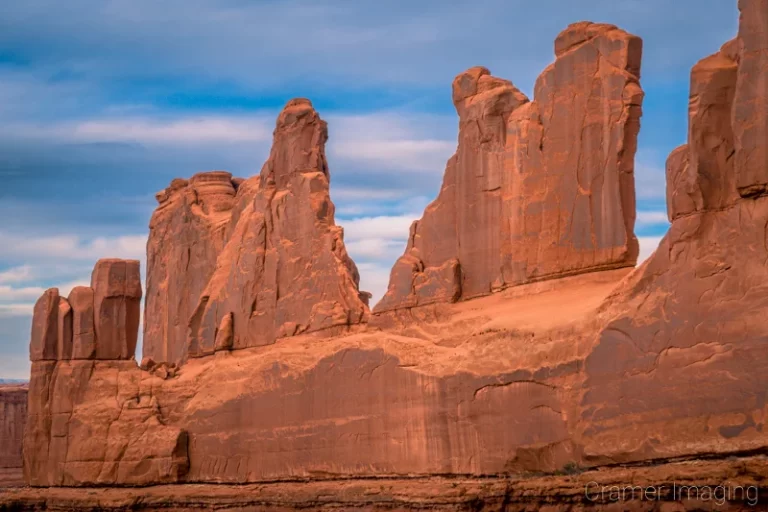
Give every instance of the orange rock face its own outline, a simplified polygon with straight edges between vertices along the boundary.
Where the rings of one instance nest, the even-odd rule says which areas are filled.
[[[23,476],[22,469],[23,465],[22,448],[22,443],[27,416],[27,391],[26,386],[18,385],[0,385],[0,487],[23,484]]]
[[[736,183],[739,193],[746,197],[768,194],[768,146],[765,142],[768,138],[768,96],[765,91],[768,85],[768,0],[739,0],[740,19],[738,39],[739,43],[739,69],[732,112],[735,149]]]
[[[517,476],[528,483],[508,485],[493,510],[503,506],[510,492],[520,492],[520,508],[530,508],[529,493],[542,492],[548,505],[569,485],[569,505],[580,508],[585,480],[534,480],[529,474],[562,472],[575,468],[602,469],[586,477],[625,485],[643,472],[652,482],[722,482],[750,468],[755,478],[766,473],[765,459],[730,459],[764,452],[768,444],[768,351],[768,241],[768,197],[739,185],[747,165],[737,158],[742,136],[764,120],[757,114],[744,122],[738,115],[740,83],[761,79],[745,54],[751,46],[741,36],[692,69],[689,140],[668,159],[670,230],[656,252],[641,267],[582,272],[598,261],[619,267],[633,257],[627,187],[631,165],[616,156],[634,151],[630,128],[639,111],[635,39],[610,26],[578,23],[557,38],[557,63],[545,72],[536,89],[554,91],[548,100],[526,102],[512,85],[476,67],[459,77],[454,91],[461,118],[477,119],[463,134],[489,151],[454,155],[445,182],[467,186],[449,193],[448,186],[413,230],[410,248],[399,267],[416,294],[441,303],[408,311],[416,321],[389,328],[348,329],[366,316],[353,267],[345,254],[328,195],[328,175],[323,150],[326,127],[306,100],[290,101],[278,119],[272,153],[259,178],[237,184],[244,194],[231,207],[238,218],[191,320],[190,356],[183,366],[119,360],[57,360],[67,308],[51,290],[36,304],[30,353],[34,357],[24,455],[28,482],[34,486],[141,485],[164,483],[249,483],[310,478],[364,479],[405,477],[432,485],[433,475]],[[522,283],[465,301],[467,276],[461,251],[427,266],[422,241],[462,224],[447,198],[498,191],[486,164],[497,150],[526,139],[508,127],[549,127],[537,145],[513,154],[559,165],[543,168],[554,189],[516,182],[531,205],[542,190],[573,206],[564,225],[552,221],[546,202],[524,219],[541,219],[547,237],[564,229],[568,260],[541,256],[537,268],[563,269],[562,261],[577,262],[573,276]],[[100,354],[101,334],[132,325],[123,309],[136,295],[113,264],[102,264],[94,275],[108,277],[94,286],[95,354]],[[560,119],[569,109],[541,106],[557,99],[557,85],[580,77],[557,65],[571,58],[589,71],[596,52],[599,63],[587,104],[603,101],[597,90],[617,95],[600,114],[576,108],[580,120]],[[582,176],[555,172],[572,153],[590,161],[598,147],[612,164],[586,184],[608,205],[612,196],[622,213],[610,221],[579,213]],[[68,301],[73,325],[73,354],[78,352],[74,329],[87,309],[73,293]],[[577,151],[545,153],[565,141],[602,140]],[[131,337],[110,334],[109,352],[122,357]],[[462,175],[465,158],[486,184],[476,189]],[[536,112],[551,112],[553,120],[522,123]],[[486,233],[520,233],[519,226],[489,229]],[[444,491],[424,491],[422,505]],[[333,481],[330,495],[350,489]],[[516,122],[497,119],[497,113],[509,111]],[[544,236],[537,254],[549,254]],[[120,309],[107,299],[123,296]],[[741,1],[743,13],[758,4]],[[502,195],[497,208],[511,208]],[[568,136],[578,126],[583,138]]]
[[[187,357],[188,323],[196,305],[215,268],[217,258],[225,244],[229,225],[236,202],[236,186],[230,173],[219,171],[196,174],[189,180],[175,179],[169,187],[157,194],[159,204],[150,221],[150,234],[147,246],[147,288],[144,319],[143,354],[159,362],[179,363]]]
[[[327,127],[308,100],[298,99],[289,102],[278,117],[270,157],[263,167],[257,185],[249,184],[229,240],[219,256],[214,273],[203,292],[190,322],[189,355],[193,357],[213,354],[216,345],[217,331],[221,327],[232,331],[225,344],[234,348],[251,347],[273,343],[278,338],[304,333],[346,328],[362,322],[367,316],[366,296],[359,291],[359,275],[344,246],[342,231],[334,222],[334,208],[329,195],[329,173],[324,148],[327,137]]]
[[[638,249],[634,232],[635,205],[633,168],[643,93],[639,85],[641,40],[613,26],[583,22],[569,26],[555,41],[556,60],[537,80],[534,100],[530,102],[512,83],[492,76],[486,68],[473,68],[455,77],[452,96],[460,119],[458,151],[448,162],[440,195],[412,227],[406,253],[394,266],[388,291],[374,311],[379,312],[475,297],[527,282],[593,270],[635,265]]]
[[[764,107],[768,90],[749,88],[765,81],[765,68],[756,64],[760,53],[755,51],[768,32],[768,2],[747,0],[738,2],[742,12],[739,37],[699,63],[692,69],[688,143],[672,152],[667,165],[668,207],[672,226],[655,253],[629,278],[604,307],[611,320],[600,331],[597,344],[584,362],[589,392],[582,397],[584,457],[594,464],[660,459],[691,449],[693,439],[716,454],[761,449],[766,446],[765,421],[768,358],[762,349],[768,337],[764,316],[768,310],[768,231],[768,198],[761,194],[761,173],[765,171],[763,139],[751,155],[758,159],[744,158],[745,145],[768,121]],[[753,95],[748,117],[741,102],[745,94]]]
[[[689,106],[689,142],[671,153],[667,163],[667,202],[670,222],[681,216],[708,210],[724,208],[739,200],[734,171],[734,139],[731,117],[736,89],[738,65],[738,40],[733,40],[723,46],[719,52],[703,59],[694,66],[691,73],[691,100]]]
[[[97,262],[91,277],[91,286],[93,290],[94,330],[96,341],[95,358],[111,360],[120,359],[133,359],[136,349],[140,316],[140,302],[142,295],[139,261],[135,260],[103,259]]]
[[[134,358],[139,325],[139,304],[142,294],[138,260],[103,259],[98,261],[93,271],[91,287],[75,287],[68,299],[60,298],[56,288],[46,291],[35,306],[30,351],[33,363],[29,388],[28,425],[24,434],[24,467],[27,483],[38,486],[89,484],[145,483],[176,481],[188,468],[186,433],[177,427],[166,427],[160,422],[157,401],[150,397],[139,399],[143,376],[137,369]],[[21,455],[21,435],[17,425],[14,438],[2,442],[15,442]],[[94,407],[85,404],[94,397],[98,401]]]

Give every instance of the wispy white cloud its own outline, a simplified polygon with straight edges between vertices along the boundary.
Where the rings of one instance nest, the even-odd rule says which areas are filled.
[[[332,146],[334,156],[361,162],[372,162],[378,164],[386,164],[396,168],[438,174],[442,174],[445,163],[455,149],[455,143],[445,141],[425,139],[427,140],[347,140]]]
[[[95,261],[100,258],[109,257],[116,257],[126,259],[144,259],[147,235],[131,235],[112,237],[97,237],[89,239],[73,234],[45,236],[27,236],[17,233],[4,232],[0,231],[0,259],[4,260],[15,259],[22,259],[31,263],[24,265],[28,272],[34,272],[33,262],[49,261],[53,259],[60,261],[73,260]]]
[[[360,283],[360,289],[371,293],[372,295],[370,302],[372,308],[383,296],[386,291],[388,286],[391,267],[387,265],[377,262],[360,262],[357,266],[361,276]]]
[[[345,240],[382,239],[406,240],[408,236],[411,223],[415,220],[421,217],[421,214],[412,213],[402,215],[390,216],[365,217],[341,221],[337,222],[344,228]]]
[[[638,151],[636,159],[634,175],[635,181],[636,194],[639,199],[664,199],[666,195],[666,172],[663,166],[665,159],[656,154],[652,151]]]
[[[636,215],[636,223],[638,227],[652,226],[657,225],[665,225],[669,224],[667,213],[664,211],[638,211]]]
[[[192,116],[174,119],[126,117],[82,120],[73,122],[69,121],[55,123],[35,124],[20,122],[3,128],[2,132],[16,138],[45,139],[53,139],[62,142],[134,142],[146,145],[204,144],[229,144],[271,141],[271,124],[266,117],[256,116],[252,118],[212,116]]]
[[[420,114],[409,112],[377,112],[363,115],[333,115],[328,118],[333,128],[333,135],[329,144],[329,158],[336,160],[350,160],[365,165],[385,166],[392,169],[431,173],[441,175],[444,170],[446,161],[456,149],[456,118],[447,116]],[[445,138],[434,138],[439,135]]]
[[[361,277],[361,288],[372,293],[372,304],[379,300],[387,290],[390,269],[395,261],[404,251],[409,233],[411,223],[420,217],[418,213],[387,216],[363,217],[337,221],[344,229],[345,244],[350,255],[356,261]]]
[[[33,312],[34,302],[24,302],[26,303],[10,304],[0,304],[0,318],[5,317],[31,317]],[[38,295],[42,294],[42,292]]]
[[[638,259],[638,265],[644,261],[654,253],[663,237],[661,236],[640,236],[638,240],[640,248]]]
[[[0,285],[0,302],[26,301],[35,300],[43,293],[45,289],[40,287],[22,287],[16,288],[5,285]]]
[[[34,277],[31,265],[20,265],[0,272],[0,284],[4,284],[11,283],[28,281]]]

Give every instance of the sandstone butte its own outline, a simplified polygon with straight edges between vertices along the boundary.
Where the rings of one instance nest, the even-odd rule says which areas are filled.
[[[672,152],[666,168],[670,228],[655,253],[634,270],[632,163],[639,112],[639,40],[611,26],[581,23],[568,27],[555,41],[556,62],[541,75],[533,102],[480,67],[461,74],[453,87],[460,118],[459,150],[449,163],[442,193],[417,224],[376,322],[366,324],[368,313],[328,197],[328,167],[322,152],[327,130],[306,100],[290,101],[278,119],[272,152],[259,177],[240,182],[220,173],[202,181],[218,182],[216,199],[206,200],[193,180],[170,186],[153,221],[147,294],[157,294],[159,306],[144,331],[156,333],[154,358],[137,367],[132,358],[138,323],[138,266],[121,260],[99,261],[91,286],[66,299],[49,289],[35,307],[30,354],[33,361],[24,442],[24,472],[29,488],[0,493],[0,506],[34,509],[94,505],[113,510],[207,507],[247,510],[340,509],[526,510],[647,509],[648,502],[635,501],[620,509],[605,496],[593,503],[584,495],[584,483],[657,485],[678,482],[700,485],[756,485],[766,491],[768,352],[768,192],[764,143],[768,138],[768,0],[740,0],[739,35],[691,70],[688,143]],[[165,233],[206,239],[206,250],[177,259],[172,236],[163,244]],[[477,241],[473,255],[434,228]],[[488,222],[474,233],[459,218],[468,212]],[[190,292],[189,302],[170,306],[171,288]],[[186,276],[182,262],[207,270],[204,276]],[[540,241],[530,239],[527,222],[542,226]],[[60,487],[114,487],[83,492]],[[562,119],[545,129],[547,112]],[[735,497],[729,510],[750,509]],[[663,510],[683,510],[681,503],[665,503]],[[175,329],[189,314],[187,334]],[[548,177],[539,185],[527,172]],[[585,159],[606,165],[581,167]],[[475,267],[474,255],[490,265]],[[118,486],[160,486],[138,490]]]

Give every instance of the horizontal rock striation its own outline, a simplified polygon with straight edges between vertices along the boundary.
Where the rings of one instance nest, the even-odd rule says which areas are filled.
[[[555,41],[556,59],[537,80],[532,102],[509,81],[493,77],[486,68],[475,67],[457,76],[453,83],[453,100],[460,119],[457,152],[448,162],[440,194],[412,226],[406,251],[393,268],[387,293],[373,311],[379,313],[438,302],[448,302],[485,295],[513,285],[592,270],[634,266],[639,248],[634,233],[635,206],[633,169],[643,94],[639,84],[642,40],[610,25],[583,22],[569,26]]]

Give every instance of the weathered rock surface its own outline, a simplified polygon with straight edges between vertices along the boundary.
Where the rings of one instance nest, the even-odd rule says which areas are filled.
[[[72,310],[72,320],[73,340],[72,359],[91,359],[95,357],[96,349],[96,334],[94,320],[94,292],[91,287],[77,286],[72,289],[67,300]]]
[[[188,465],[186,433],[177,427],[164,425],[157,401],[153,396],[153,381],[158,379],[141,372],[133,361],[47,361],[33,363],[30,385],[29,418],[24,438],[24,469],[27,483],[34,486],[101,485],[141,485],[176,482],[186,473]]]
[[[102,259],[97,262],[92,273],[91,284],[93,291],[95,336],[97,340],[95,354],[96,359],[130,359],[134,357],[137,342],[140,317],[140,302],[142,295],[139,260]]]
[[[157,401],[152,397],[151,378],[139,370],[134,360],[139,324],[139,302],[142,294],[138,260],[103,259],[98,261],[93,271],[91,287],[75,287],[70,294],[70,300],[62,299],[55,288],[46,291],[35,306],[30,350],[32,362],[28,404],[28,423],[23,435],[24,469],[26,482],[34,486],[127,484],[139,485],[157,482],[174,482],[187,472],[187,434],[179,428],[163,424]],[[12,435],[4,436],[2,447],[17,442],[9,449],[12,457],[21,456],[21,432],[17,426],[9,429]],[[26,390],[24,414],[27,415]],[[6,461],[0,456],[0,468]]]
[[[30,361],[55,360],[59,358],[58,353],[59,344],[58,339],[59,332],[58,327],[59,299],[58,289],[53,288],[45,291],[35,304],[33,311],[33,318],[30,345]]]
[[[327,138],[327,127],[307,99],[296,99],[289,102],[278,117],[270,156],[261,171],[257,186],[250,180],[243,183],[245,190],[238,202],[235,225],[217,261],[215,270],[203,292],[190,322],[189,355],[193,357],[213,354],[216,347],[217,330],[225,324],[232,332],[222,345],[238,349],[274,343],[276,339],[304,333],[347,328],[365,321],[368,311],[364,295],[359,290],[359,275],[344,246],[342,229],[334,224],[334,208],[329,195],[329,172],[324,149]]]
[[[739,69],[732,114],[735,146],[735,160],[736,182],[739,193],[743,196],[749,197],[768,193],[768,113],[768,36],[768,0],[739,0],[740,19],[738,39],[739,43]]]
[[[584,362],[586,392],[581,399],[583,458],[593,464],[663,459],[687,450],[691,456],[704,453],[702,448],[692,449],[691,439],[716,454],[764,450],[768,443],[765,432],[768,357],[764,353],[768,332],[764,319],[768,306],[768,197],[758,194],[759,176],[754,173],[746,195],[742,178],[752,172],[754,160],[739,158],[745,135],[766,123],[768,112],[759,110],[768,95],[765,86],[754,98],[751,115],[745,118],[739,97],[745,84],[765,83],[763,68],[754,64],[755,34],[768,32],[767,2],[745,0],[738,3],[742,11],[739,37],[696,65],[692,70],[688,144],[675,150],[668,160],[668,186],[683,188],[668,192],[671,227],[654,254],[629,278],[603,306],[611,320],[600,329],[597,343]]]
[[[765,458],[734,460],[746,454],[764,454],[768,445],[768,351],[768,230],[768,197],[741,188],[738,135],[747,132],[737,111],[740,81],[754,78],[741,36],[692,70],[689,141],[669,158],[670,201],[672,227],[656,252],[639,269],[621,268],[520,284],[471,301],[436,303],[407,311],[413,321],[383,329],[325,331],[321,343],[314,334],[330,318],[346,329],[350,315],[319,314],[339,306],[346,313],[362,310],[354,273],[340,243],[327,193],[327,169],[322,151],[326,128],[307,101],[290,102],[279,118],[272,154],[242,211],[193,318],[190,354],[211,356],[190,359],[180,369],[146,360],[143,370],[130,361],[35,361],[24,455],[28,481],[34,485],[150,484],[167,482],[244,484],[295,479],[348,479],[298,503],[260,488],[263,506],[316,508],[330,500],[336,508],[370,506],[372,479],[385,498],[384,480],[430,480],[439,475],[500,476],[523,479],[497,493],[496,509],[528,495],[532,509],[541,504],[534,496],[572,496],[574,510],[584,506],[584,480],[531,479],[529,475],[595,469],[595,481],[720,483],[728,479],[765,480]],[[631,118],[640,103],[629,56],[640,50],[618,29],[579,23],[561,35],[555,45],[559,63],[583,51],[582,65],[599,49],[600,71],[624,69],[610,85],[626,92],[609,105]],[[403,260],[416,269],[425,297],[464,298],[466,277],[461,253],[433,265],[420,266],[426,256],[409,251]],[[522,100],[511,85],[475,68],[457,82],[461,117],[480,105],[503,109]],[[588,248],[575,261],[601,261],[594,254],[634,254],[624,210],[605,231],[596,228],[587,239],[617,241]],[[40,302],[35,332],[47,333],[54,296]],[[596,217],[579,215],[566,233],[591,232]],[[419,502],[438,509],[434,496],[462,497],[437,485]],[[538,86],[573,78],[555,64]],[[489,117],[482,131],[491,145],[499,125]],[[547,132],[568,131],[571,121],[557,117]],[[591,188],[621,198],[624,184]],[[477,501],[443,501],[441,505],[480,509]],[[529,114],[535,101],[514,107],[512,115]],[[573,183],[558,175],[550,183],[567,191]],[[614,179],[631,176],[626,163],[618,164]],[[610,140],[632,152],[634,144],[612,136]],[[416,506],[386,498],[383,507]],[[631,134],[619,115],[612,128]],[[427,236],[417,223],[412,238]],[[578,140],[562,134],[546,141]],[[452,172],[462,168],[459,150]],[[44,348],[41,333],[31,341]],[[252,507],[252,502],[240,501],[233,506]]]
[[[27,385],[0,385],[0,487],[23,485],[23,470],[22,443],[27,416]]]
[[[241,197],[251,195],[239,190],[239,181],[223,170],[196,174],[190,180],[174,179],[170,186],[157,194],[158,206],[150,222],[150,234],[147,246],[147,288],[144,319],[143,354],[155,360],[178,364],[186,359],[188,325],[194,309],[216,266],[216,260],[227,240],[234,209],[243,209],[236,204],[247,201]]]
[[[584,22],[569,26],[555,41],[556,61],[544,71],[536,82],[534,100],[530,101],[511,82],[491,76],[488,70],[478,66],[458,75],[453,83],[453,100],[460,118],[458,150],[448,162],[441,191],[420,220],[413,224],[405,255],[394,265],[387,293],[375,309],[377,313],[433,303],[472,298],[526,282],[600,269],[634,266],[638,249],[634,231],[635,205],[633,167],[643,94],[639,82],[642,40],[611,25]]]
[[[731,116],[736,89],[738,65],[738,40],[733,40],[723,46],[719,52],[701,60],[692,68],[689,110],[689,142],[671,153],[667,163],[667,202],[670,222],[681,216],[705,210],[721,209],[733,204],[739,199],[734,173],[734,140]]]

